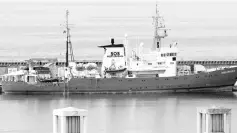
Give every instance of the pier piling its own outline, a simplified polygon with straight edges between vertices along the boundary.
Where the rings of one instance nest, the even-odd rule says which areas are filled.
[[[59,109],[54,109],[53,112],[53,133],[86,133],[86,126],[87,114],[88,114],[87,110],[74,108],[75,107],[69,107],[65,108]]]
[[[216,106],[209,108],[198,108],[197,115],[197,133],[231,133],[231,109],[220,107],[214,107]]]

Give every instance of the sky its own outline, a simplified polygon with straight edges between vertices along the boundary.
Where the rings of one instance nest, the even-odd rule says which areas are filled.
[[[73,48],[76,59],[102,59],[103,50],[96,47],[99,45],[104,45],[109,44],[112,37],[115,37],[115,42],[122,43],[124,38],[124,33],[129,35],[131,49],[136,46],[137,42],[144,42],[146,48],[151,47],[153,32],[152,21],[151,17],[155,14],[155,5],[156,1],[150,0],[141,0],[137,1],[133,0],[122,0],[104,1],[92,0],[88,1],[82,0],[78,1],[74,0],[29,0],[20,1],[18,0],[0,0],[0,59],[14,60],[31,58],[36,57],[56,57],[64,60],[65,50],[65,34],[63,34],[63,26],[65,19],[65,11],[68,9],[70,13],[69,17],[69,21],[72,25],[71,32]],[[235,59],[237,56],[235,49],[237,48],[236,44],[237,40],[237,19],[236,12],[237,2],[229,0],[219,0],[219,2],[212,0],[205,1],[189,0],[188,2],[184,0],[175,0],[175,2],[171,0],[160,0],[158,2],[160,11],[165,20],[167,28],[170,28],[169,35],[164,41],[164,45],[168,45],[177,40],[180,51],[179,54],[179,59],[189,60],[190,59],[207,60],[216,59]]]

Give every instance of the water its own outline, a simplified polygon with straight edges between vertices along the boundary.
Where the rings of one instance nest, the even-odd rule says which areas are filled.
[[[105,45],[110,43],[110,38],[115,36],[115,42],[121,43],[126,32],[130,37],[130,46],[135,47],[137,36],[145,45],[143,47],[150,48],[152,43],[153,29],[151,16],[155,15],[155,0],[141,0],[137,1],[133,0],[115,0],[111,1],[101,0],[82,0],[78,1],[74,0],[60,0],[60,2],[53,0],[42,1],[40,0],[33,0],[33,2],[27,0],[14,2],[4,0],[0,2],[0,37],[0,54],[1,60],[6,59],[26,59],[34,57],[57,57],[63,60],[65,53],[65,34],[63,34],[63,27],[59,25],[65,22],[65,10],[68,9],[70,11],[69,20],[73,25],[71,29],[72,38],[72,42],[76,59],[101,59],[103,54],[103,50],[96,47],[99,45]],[[210,0],[208,1],[195,1],[189,2],[181,0],[175,1],[166,1],[162,0],[158,2],[160,11],[165,20],[167,28],[170,28],[169,37],[163,42],[167,46],[174,41],[177,41],[180,51],[178,54],[179,59],[198,59],[202,60],[227,59],[236,59],[237,25],[236,27],[237,20],[236,11],[237,2],[221,0],[217,1]]]
[[[7,95],[5,94],[0,96],[0,111],[1,109],[0,118],[0,132],[23,133],[52,133],[52,115],[53,109],[61,108],[71,106],[88,110],[88,133],[175,133],[196,133],[196,108],[199,107],[216,105],[226,107],[232,109],[232,117],[231,121],[233,125],[237,122],[237,93],[210,93],[206,94],[202,93],[182,93],[170,94],[164,93],[166,94],[158,94],[108,95],[72,95],[66,98],[60,95]],[[232,132],[237,132],[237,126],[232,126]]]

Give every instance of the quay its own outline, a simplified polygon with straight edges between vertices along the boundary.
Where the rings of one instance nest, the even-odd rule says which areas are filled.
[[[43,66],[47,64],[50,64],[51,68],[52,66],[54,67],[50,69],[54,71],[57,73],[59,73],[55,71],[60,71],[62,67],[65,67],[66,63],[67,62],[62,61],[58,61],[58,59],[56,58],[31,58],[33,59],[22,61],[0,61],[0,75],[6,74],[11,72],[19,70],[22,67],[28,67],[29,63],[29,61],[31,61],[31,65],[34,66]],[[221,60],[217,61],[193,60],[184,60],[186,61],[181,60],[179,61],[177,61],[177,67],[189,66],[196,65],[201,65],[205,67],[207,69],[217,69],[222,67],[237,66],[237,60],[224,60],[226,61]],[[78,64],[82,63],[80,64],[94,63],[97,65],[98,69],[100,69],[102,65],[102,60],[76,60],[75,62]]]
[[[191,65],[198,64],[206,66],[213,66],[230,65],[237,65],[237,60],[227,60],[225,61],[221,60],[217,61],[212,61],[196,60],[188,60],[184,61],[177,61],[177,65]],[[27,64],[27,62],[25,61],[0,61],[0,67],[18,66],[26,66]],[[100,65],[102,64],[102,60],[77,60],[76,63],[84,63],[82,64],[91,63],[97,63],[95,64]],[[65,66],[66,62],[61,61],[57,61],[59,62],[56,62],[56,66]],[[41,61],[43,62],[38,62],[34,65],[44,65],[48,63],[45,61]]]

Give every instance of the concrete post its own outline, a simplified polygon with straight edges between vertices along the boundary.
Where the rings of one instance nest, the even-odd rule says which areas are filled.
[[[53,115],[53,133],[58,133],[58,116],[57,115]]]
[[[197,113],[197,133],[202,133],[202,118],[203,114],[201,113]]]
[[[86,118],[88,113],[87,110],[74,108],[75,107],[70,107],[66,108],[58,109],[53,110],[53,133],[86,133]]]
[[[221,107],[213,107],[209,108],[199,108],[197,112],[197,133],[231,133],[231,109],[229,109]]]

